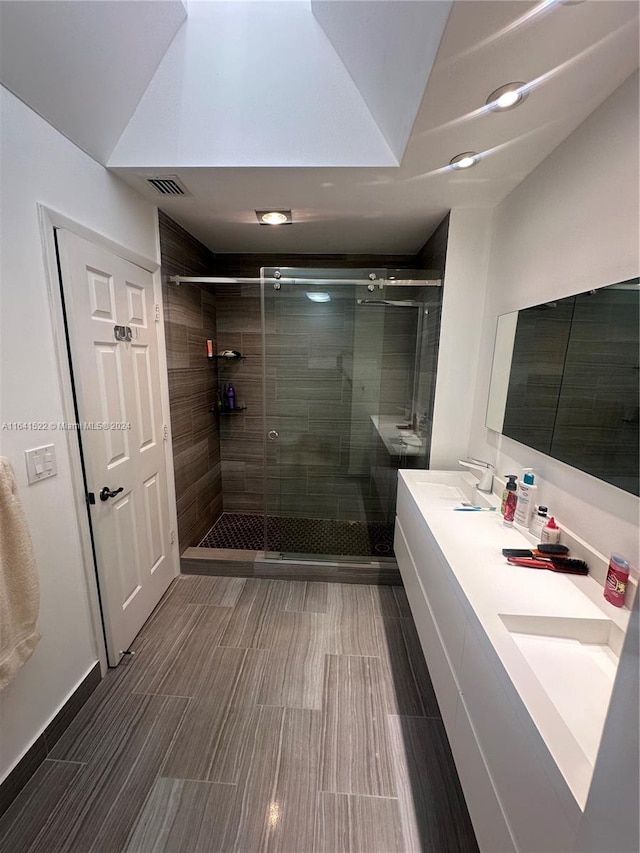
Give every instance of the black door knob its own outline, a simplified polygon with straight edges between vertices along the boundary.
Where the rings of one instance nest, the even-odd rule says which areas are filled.
[[[108,486],[104,486],[99,493],[100,500],[104,502],[111,498],[115,497],[115,496],[123,491],[123,486],[113,491],[110,490]]]

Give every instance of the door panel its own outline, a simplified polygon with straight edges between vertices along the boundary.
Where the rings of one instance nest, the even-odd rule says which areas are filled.
[[[156,570],[164,557],[161,523],[162,518],[161,503],[161,491],[158,476],[154,475],[144,483],[143,493],[145,504],[145,512],[148,550],[148,563],[151,574]]]
[[[147,346],[132,346],[137,409],[140,443],[139,450],[144,451],[156,445],[156,439],[153,417],[154,406],[149,363],[149,351]]]
[[[91,316],[96,319],[102,319],[111,322],[115,322],[115,303],[113,285],[113,280],[108,274],[93,270],[88,269],[87,272],[91,303]]]
[[[106,424],[108,428],[85,428],[80,431],[88,489],[96,495],[96,503],[90,508],[110,665],[116,665],[160,599],[175,573],[170,540],[165,452],[159,378],[157,327],[155,320],[153,282],[151,274],[108,251],[62,229],[57,234],[75,388],[80,422]],[[105,502],[98,497],[103,486],[123,490]],[[116,340],[115,325],[129,327],[130,340]]]
[[[127,414],[124,402],[124,396],[121,359],[115,344],[98,344],[96,348],[96,360],[100,414],[102,422],[127,423]],[[124,430],[109,430],[104,432],[106,460],[107,467],[111,469],[122,462],[130,460],[128,432]]]
[[[146,327],[147,325],[146,318],[147,314],[145,309],[146,307],[144,297],[144,289],[130,282],[127,282],[127,289],[128,311],[127,325]]]

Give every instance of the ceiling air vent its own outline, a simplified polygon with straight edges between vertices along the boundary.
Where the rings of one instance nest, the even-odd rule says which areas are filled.
[[[164,195],[180,196],[191,195],[176,176],[158,176],[160,177],[147,178],[147,183],[153,187],[159,194]]]

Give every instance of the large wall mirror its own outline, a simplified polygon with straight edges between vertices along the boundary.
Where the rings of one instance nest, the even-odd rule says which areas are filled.
[[[636,495],[640,494],[639,449],[639,372],[640,280],[638,278],[502,315],[498,319],[486,423],[487,427]]]

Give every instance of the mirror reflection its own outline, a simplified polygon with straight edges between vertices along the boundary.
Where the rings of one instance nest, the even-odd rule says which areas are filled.
[[[498,321],[486,424],[489,428],[634,494],[639,495],[639,278],[531,307],[498,317]]]

